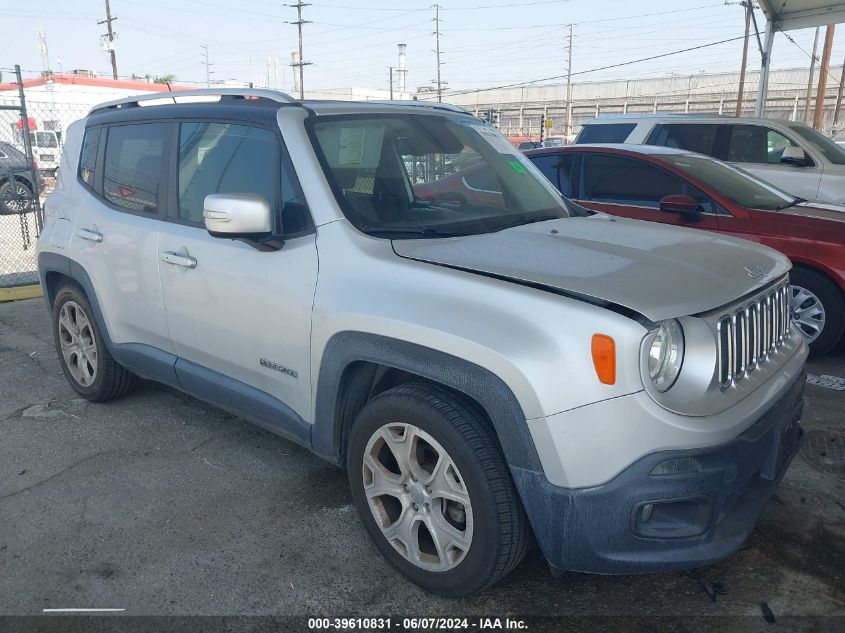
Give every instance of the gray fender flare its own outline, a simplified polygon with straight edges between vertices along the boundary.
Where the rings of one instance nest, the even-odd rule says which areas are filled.
[[[314,452],[333,463],[342,463],[340,418],[337,414],[337,402],[343,373],[350,364],[360,361],[372,362],[411,373],[453,389],[475,400],[486,412],[492,423],[507,461],[510,467],[543,472],[539,457],[526,423],[526,418],[513,392],[499,377],[483,367],[446,353],[396,339],[367,333],[349,331],[335,334],[326,345],[321,362],[317,386],[315,420],[311,437]]]

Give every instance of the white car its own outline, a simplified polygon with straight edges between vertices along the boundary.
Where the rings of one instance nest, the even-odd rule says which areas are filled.
[[[585,122],[574,143],[616,143],[658,145],[683,149],[711,156],[730,163],[755,175],[800,198],[840,204],[845,203],[845,149],[814,129],[795,122],[765,118],[733,117],[706,115],[658,115],[602,116]]]
[[[568,202],[500,132],[462,110],[445,104],[297,101],[273,90],[179,92],[179,103],[155,105],[161,94],[105,104],[69,127],[56,189],[47,200],[45,225],[38,244],[39,272],[52,317],[57,354],[69,383],[84,399],[104,401],[128,394],[138,375],[161,382],[244,417],[345,468],[361,520],[382,554],[409,578],[430,591],[453,597],[480,591],[516,568],[534,536],[553,569],[618,574],[696,567],[725,558],[741,546],[798,448],[807,345],[790,321],[787,259],[770,248],[712,234],[594,214]],[[462,169],[482,170],[491,190],[473,193],[460,185]],[[442,196],[430,201],[417,196],[414,188],[435,183]]]

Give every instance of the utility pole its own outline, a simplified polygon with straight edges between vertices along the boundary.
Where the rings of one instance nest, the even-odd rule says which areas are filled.
[[[389,85],[390,101],[394,100],[394,94],[393,87],[394,89],[393,74],[393,66],[389,66]]]
[[[441,71],[440,30],[439,26],[440,22],[439,17],[439,11],[440,7],[438,3],[434,5],[435,11],[435,30],[434,34],[436,37],[436,55],[437,77],[436,76],[437,94],[438,102],[442,102],[442,90]]]
[[[843,89],[845,89],[845,62],[843,62],[843,66],[840,81],[834,113],[833,128],[835,129],[837,123],[839,118],[839,113],[841,106],[843,98]]]
[[[573,25],[569,24],[568,48],[567,72],[566,95],[566,119],[565,132],[566,142],[568,142],[572,132],[572,114],[571,91],[572,54],[573,44]]]
[[[808,80],[805,101],[804,114],[803,121],[805,125],[809,125],[809,116],[811,95],[814,76],[815,63],[818,60],[817,53],[819,34],[819,27],[816,27],[815,31],[815,35]]]
[[[105,0],[106,19],[102,21],[98,21],[98,25],[105,24],[107,25],[107,33],[102,36],[106,42],[105,46],[109,53],[113,74],[113,79],[117,81],[118,77],[116,62],[116,57],[114,47],[114,40],[116,35],[113,31],[112,22],[118,18],[111,15],[109,0]]]
[[[818,130],[822,127],[827,79],[829,68],[835,30],[835,24],[829,24],[826,28],[825,41],[820,66],[820,74],[816,99],[813,125],[814,129]]]
[[[745,0],[739,4],[745,8],[745,34],[743,42],[743,48],[737,101],[736,106],[735,116],[740,117],[742,113],[742,107],[744,94],[748,47],[748,43],[750,32],[750,27],[751,17],[753,10],[753,6],[751,0]]]
[[[289,23],[297,25],[298,31],[298,60],[290,65],[298,70],[299,80],[299,95],[300,99],[304,99],[304,78],[303,69],[305,65],[310,65],[310,62],[305,62],[303,58],[303,33],[302,26],[311,22],[302,19],[302,8],[306,6],[310,6],[310,3],[305,3],[300,0],[295,4],[285,5],[297,9],[297,20]]]
[[[205,66],[206,72],[206,79],[207,87],[210,88],[210,75],[214,72],[210,70],[211,65],[209,58],[208,45],[204,44],[200,46],[203,50],[202,56],[204,61],[200,62]]]

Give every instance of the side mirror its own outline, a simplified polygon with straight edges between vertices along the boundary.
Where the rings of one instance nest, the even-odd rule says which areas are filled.
[[[272,213],[268,201],[262,196],[256,194],[240,193],[233,194],[211,194],[206,196],[204,200],[204,219],[205,227],[212,236],[233,238],[246,236],[253,237],[259,237],[268,235],[273,231]]]
[[[205,226],[210,235],[217,238],[227,238],[239,240],[261,251],[272,251],[279,250],[285,242],[273,235],[273,213],[268,202],[263,196],[249,193],[234,193],[232,194],[210,194],[205,197],[203,214]]]
[[[794,165],[797,166],[807,166],[809,163],[805,151],[799,147],[795,146],[786,146],[783,151],[780,160],[781,163]]]
[[[660,210],[664,212],[676,213],[699,216],[699,204],[695,199],[690,196],[681,194],[671,194],[663,197],[660,201]]]

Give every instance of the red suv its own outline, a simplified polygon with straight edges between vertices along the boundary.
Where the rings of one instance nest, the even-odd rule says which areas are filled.
[[[686,151],[654,146],[578,145],[530,151],[525,154],[566,197],[587,208],[620,216],[718,232],[762,243],[784,253],[793,262],[791,303],[793,320],[806,337],[813,355],[826,352],[840,340],[845,324],[845,206],[806,201],[786,193],[737,168],[712,158]]]

